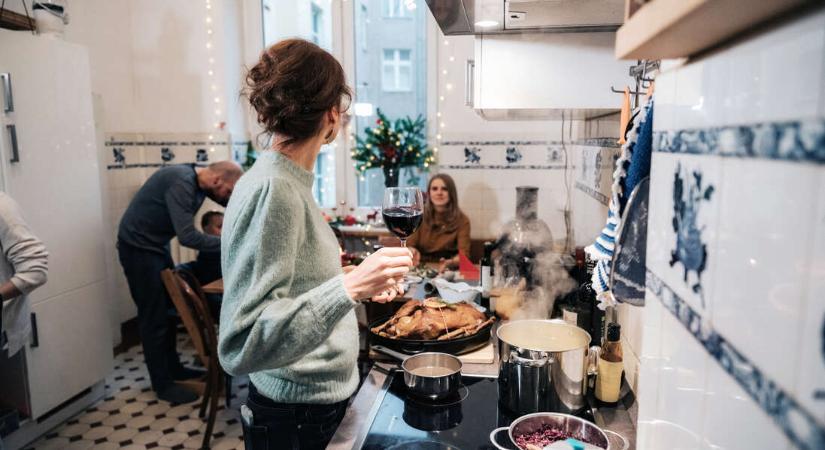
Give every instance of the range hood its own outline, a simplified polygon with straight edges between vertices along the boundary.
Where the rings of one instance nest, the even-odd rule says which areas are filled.
[[[569,32],[614,31],[624,22],[624,0],[425,0],[428,6],[444,35],[502,34],[531,31],[544,32]]]

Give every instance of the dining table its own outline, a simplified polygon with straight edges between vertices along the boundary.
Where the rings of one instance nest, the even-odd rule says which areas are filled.
[[[202,286],[204,293],[211,294],[220,294],[222,295],[224,291],[223,281],[222,277],[216,280],[206,284]]]

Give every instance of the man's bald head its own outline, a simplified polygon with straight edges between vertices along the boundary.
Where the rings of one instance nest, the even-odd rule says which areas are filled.
[[[219,161],[211,164],[206,168],[215,173],[223,179],[227,181],[236,181],[243,173],[241,166],[237,163],[233,161]]]
[[[226,206],[234,188],[234,185],[243,173],[240,165],[232,161],[220,161],[211,164],[201,171],[199,177],[200,187],[208,194],[206,195],[220,205]]]

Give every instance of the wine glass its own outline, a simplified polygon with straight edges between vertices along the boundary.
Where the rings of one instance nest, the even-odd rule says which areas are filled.
[[[407,238],[415,232],[421,224],[423,215],[423,195],[418,187],[393,187],[385,189],[382,212],[383,219],[389,231],[396,235],[400,240],[403,247],[406,247]]]

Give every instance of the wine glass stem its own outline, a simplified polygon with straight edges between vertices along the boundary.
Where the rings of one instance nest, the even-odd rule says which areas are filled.
[[[408,240],[404,239],[401,239],[400,237],[400,239],[402,246],[402,247],[406,248],[407,246],[406,241]]]

